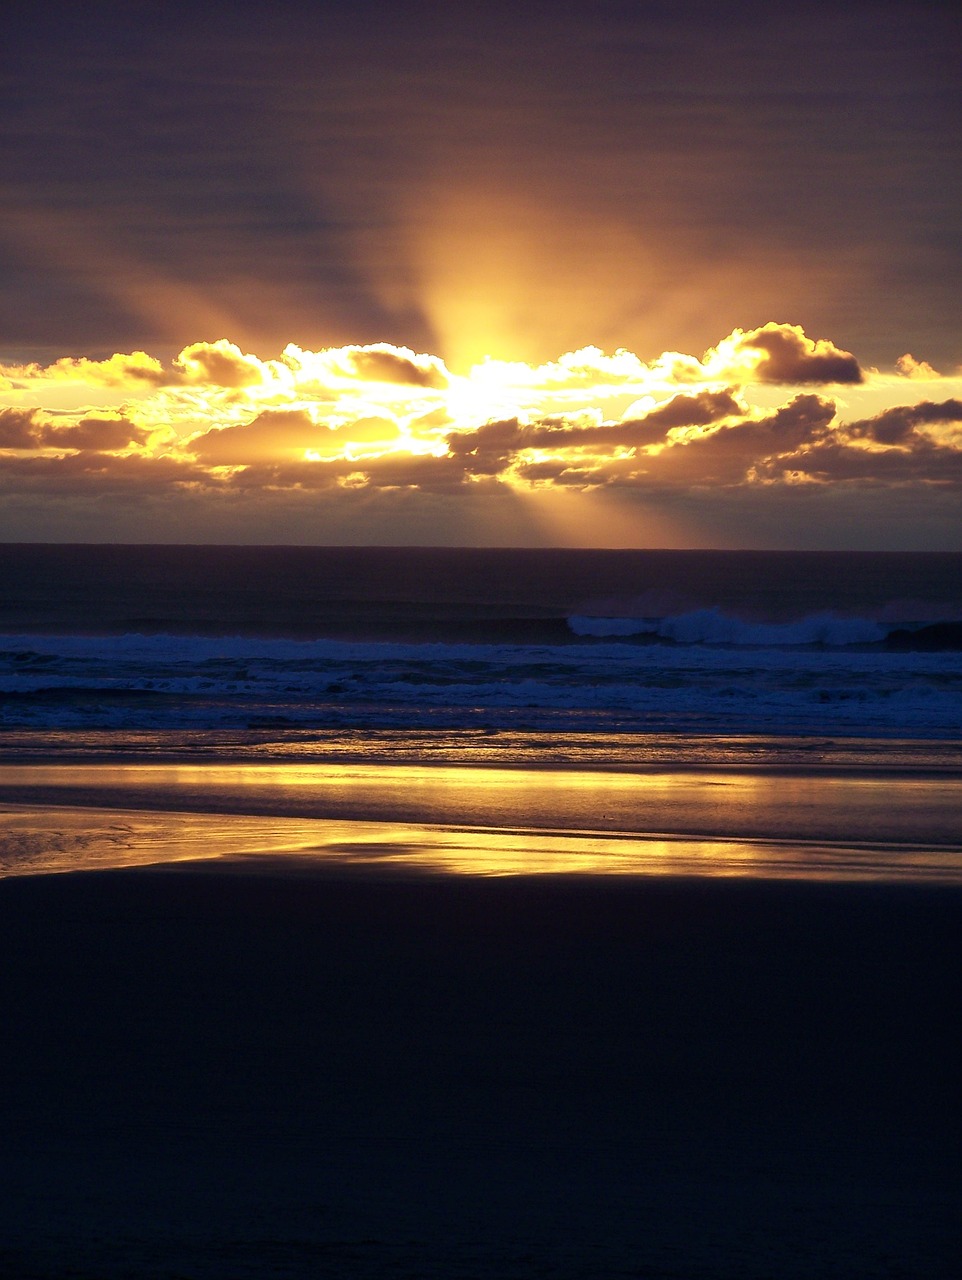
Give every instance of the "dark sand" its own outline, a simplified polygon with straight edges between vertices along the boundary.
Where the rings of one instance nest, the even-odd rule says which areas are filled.
[[[2,1011],[0,1275],[14,1277],[737,1277],[948,1277],[958,1273],[960,1207],[958,1028],[962,979],[961,890],[941,887],[660,879],[390,877],[376,872],[242,875],[217,865],[203,870],[105,872],[0,880],[0,1007]]]

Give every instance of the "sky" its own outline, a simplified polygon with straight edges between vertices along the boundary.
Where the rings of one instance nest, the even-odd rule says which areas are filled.
[[[156,3],[15,5],[0,46],[0,540],[962,550],[962,13],[924,0],[810,4],[528,3]]]

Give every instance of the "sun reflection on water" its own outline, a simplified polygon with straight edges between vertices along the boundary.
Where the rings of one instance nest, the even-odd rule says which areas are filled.
[[[423,875],[494,877],[555,875],[762,878],[770,879],[927,881],[962,884],[962,851],[904,844],[834,844],[822,842],[511,828],[482,828],[465,826],[129,809],[106,809],[64,805],[9,805],[0,809],[0,877],[141,867],[188,867],[248,873]]]
[[[560,874],[761,877],[820,879],[932,879],[962,882],[962,788],[947,778],[797,775],[751,771],[618,771],[360,763],[115,763],[0,765],[0,875],[191,862],[263,868],[327,871],[365,868],[382,872],[490,876]]]

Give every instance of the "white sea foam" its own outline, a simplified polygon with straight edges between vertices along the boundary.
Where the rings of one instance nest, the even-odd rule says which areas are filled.
[[[8,727],[156,728],[246,726],[267,722],[322,728],[334,725],[411,726],[529,726],[560,731],[768,732],[954,738],[962,725],[962,652],[900,653],[848,644],[829,646],[817,639],[818,625],[788,630],[773,625],[775,641],[763,642],[770,626],[753,631],[754,643],[717,640],[716,618],[708,611],[708,624],[714,643],[641,644],[627,636],[555,644],[426,644],[181,636],[10,636],[0,641],[0,725]]]

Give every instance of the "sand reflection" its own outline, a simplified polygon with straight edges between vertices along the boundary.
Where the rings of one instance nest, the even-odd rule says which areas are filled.
[[[0,810],[0,876],[57,873],[139,867],[190,866],[241,873],[329,874],[333,872],[483,876],[558,875],[700,876],[822,880],[906,880],[962,883],[962,852],[905,845],[843,845],[812,842],[610,834],[596,831],[542,830],[393,823],[57,806],[10,805]]]
[[[104,763],[0,765],[0,802],[86,806],[92,808],[217,813],[252,816],[541,832],[586,832],[688,840],[805,842],[832,846],[874,844],[962,848],[962,778],[913,774],[817,774],[804,772],[639,770],[621,771],[355,763]]]

